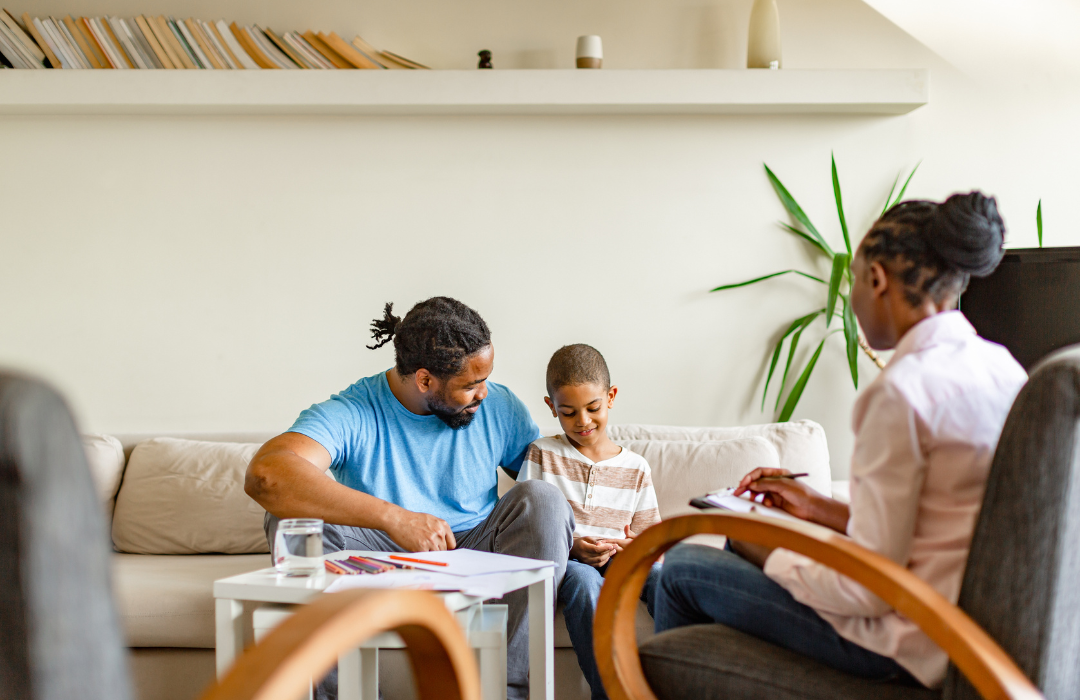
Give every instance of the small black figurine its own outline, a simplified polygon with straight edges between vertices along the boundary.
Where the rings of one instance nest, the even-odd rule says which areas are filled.
[[[478,69],[492,69],[493,67],[491,60],[492,56],[492,52],[489,50],[481,50],[478,54],[479,58]]]

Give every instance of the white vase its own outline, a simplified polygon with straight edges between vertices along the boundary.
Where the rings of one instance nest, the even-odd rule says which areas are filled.
[[[779,16],[776,0],[755,0],[751,13],[749,31],[747,68],[778,68],[782,66]]]

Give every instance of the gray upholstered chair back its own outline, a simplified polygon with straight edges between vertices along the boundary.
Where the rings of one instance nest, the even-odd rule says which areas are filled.
[[[130,700],[131,694],[124,647],[110,588],[109,559],[111,548],[104,517],[95,493],[79,436],[64,401],[53,390],[29,378],[0,372],[0,697],[24,700]]]
[[[997,447],[964,578],[959,605],[998,642],[1049,700],[1080,697],[1080,453],[1076,450],[1080,417],[1080,346],[1057,353],[1037,367],[1013,404]],[[980,697],[954,668],[950,668],[943,695],[950,700]]]

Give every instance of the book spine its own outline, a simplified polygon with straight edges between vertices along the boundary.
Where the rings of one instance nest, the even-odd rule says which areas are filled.
[[[346,42],[339,36],[332,31],[330,34],[320,33],[319,37],[344,59],[352,64],[359,69],[380,69],[381,67],[373,63],[365,57],[351,45]]]
[[[188,44],[175,19],[171,18],[167,18],[167,25],[183,51],[186,55],[192,67],[196,69],[205,69],[205,66],[201,64],[198,58]]]
[[[0,27],[0,53],[11,68],[20,69],[26,69],[31,68],[22,55],[11,42],[9,38],[9,31],[6,26]]]
[[[138,27],[149,47],[156,56],[163,69],[167,70],[176,68],[168,54],[160,43],[152,27],[144,16],[141,15],[133,19]]]
[[[168,53],[172,62],[177,69],[195,69],[194,65],[173,33],[166,18],[162,15],[155,18],[149,18],[148,20],[157,34],[159,41]]]
[[[85,18],[78,18],[74,22],[77,29],[84,39],[89,49],[94,55],[102,69],[112,69],[113,66],[98,43],[96,39],[90,31]]]
[[[119,49],[124,55],[130,66],[134,69],[141,69],[145,68],[141,58],[135,50],[126,36],[117,17],[104,17],[102,21],[110,35],[110,38],[115,42]]]
[[[250,35],[233,22],[229,27],[236,40],[258,65],[261,69],[278,69],[278,66],[265,56],[251,38]]]
[[[148,67],[152,69],[163,69],[164,66],[156,55],[142,31],[138,23],[133,19],[123,19],[122,23],[137,50],[141,53]]]
[[[202,51],[198,43],[188,27],[183,20],[176,20],[169,18],[174,22],[184,38],[187,46],[195,57],[197,62],[204,69],[215,69],[215,67]]]
[[[238,41],[230,27],[222,20],[218,20],[213,24],[219,36],[236,59],[246,70],[257,70],[262,68]]]
[[[75,69],[71,59],[64,50],[54,33],[48,19],[42,20],[35,18],[35,22],[39,31],[45,39],[52,51],[58,58],[62,69]]]
[[[282,37],[286,41],[311,64],[325,70],[336,69],[336,67],[314,49],[305,39],[295,32],[289,32]]]
[[[130,69],[130,65],[110,34],[106,29],[106,22],[101,18],[86,18],[88,26],[96,39],[115,69]]]
[[[114,52],[126,65],[130,69],[136,69],[137,67],[132,58],[125,49],[113,29],[112,25],[107,17],[98,18],[99,25],[107,37]]]
[[[44,53],[34,40],[19,24],[15,17],[8,10],[0,10],[0,20],[8,26],[14,36],[19,39],[23,46],[44,66],[44,61],[47,59]]]
[[[29,51],[23,43],[6,23],[0,23],[0,32],[11,50],[18,58],[18,62],[12,60],[9,54],[9,60],[15,68],[22,68],[31,69],[44,68],[44,64],[36,58],[36,55]]]
[[[51,68],[56,69],[61,69],[62,65],[43,34],[41,25],[37,18],[31,18],[27,13],[23,13],[22,18],[27,27],[28,31],[46,56]]]
[[[215,69],[221,70],[228,69],[228,65],[217,53],[209,39],[205,35],[198,21],[189,17],[185,22],[191,34],[194,38],[202,52],[210,62]]]
[[[260,28],[254,25],[250,27],[245,27],[245,30],[263,53],[281,69],[286,70],[292,70],[298,68],[291,60],[283,54],[273,45]]]
[[[354,69],[355,67],[350,63],[346,61],[313,32],[309,30],[300,35],[327,60],[339,69]]]
[[[301,55],[296,52],[289,44],[279,37],[269,28],[259,27],[262,32],[278,50],[301,69],[310,69],[314,67]]]
[[[63,20],[54,18],[53,23],[61,37],[68,51],[82,69],[92,69],[93,66],[78,44],[73,34],[71,34],[70,29]]]
[[[215,27],[210,23],[204,21],[200,21],[204,33],[209,41],[213,44],[215,49],[223,61],[230,69],[237,70],[243,68],[222,40],[218,34]]]
[[[87,60],[91,68],[95,69],[99,69],[103,67],[96,55],[91,49],[72,17],[68,15],[63,20],[68,35],[71,36],[81,53]]]

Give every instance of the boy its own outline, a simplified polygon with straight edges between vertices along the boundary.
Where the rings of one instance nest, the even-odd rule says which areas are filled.
[[[608,367],[602,355],[589,345],[579,344],[562,347],[552,357],[547,368],[545,402],[558,419],[565,434],[538,439],[530,445],[517,480],[540,479],[555,485],[563,492],[574,512],[576,527],[565,576],[558,591],[558,601],[564,605],[564,619],[582,671],[589,684],[593,700],[606,700],[593,653],[592,624],[598,597],[609,561],[639,533],[660,520],[648,464],[643,457],[615,444],[607,434],[608,413],[617,394],[617,387],[611,385]],[[659,565],[651,572],[642,594],[652,615],[652,602]]]

